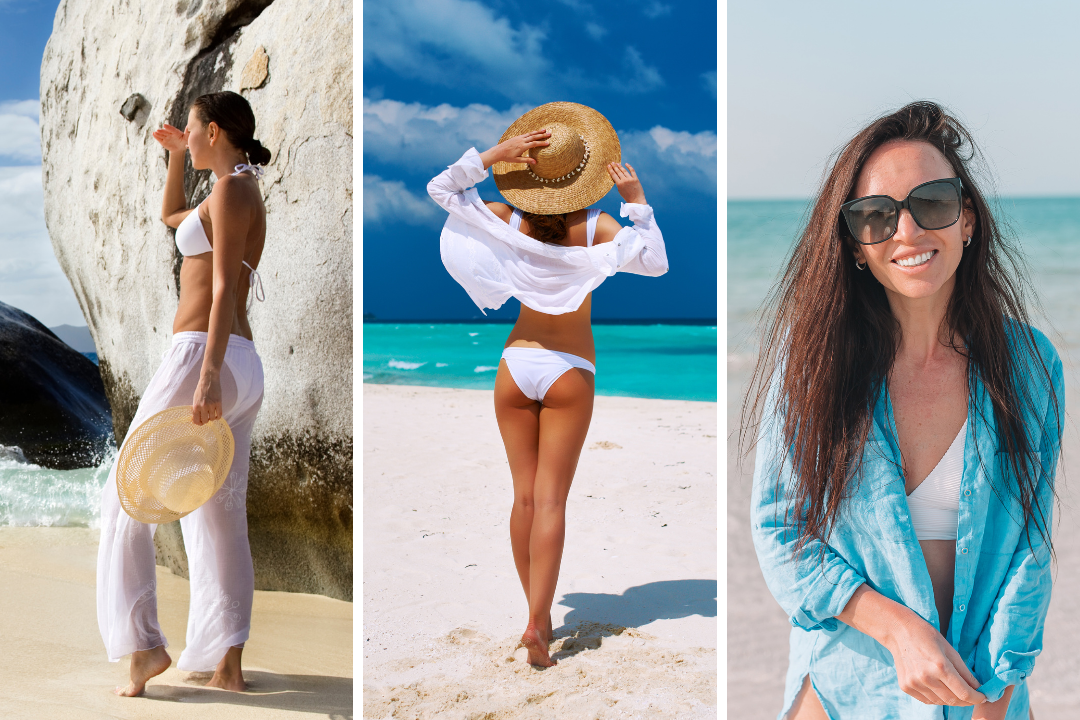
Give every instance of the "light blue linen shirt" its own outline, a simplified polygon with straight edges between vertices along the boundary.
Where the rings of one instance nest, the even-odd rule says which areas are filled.
[[[785,489],[791,477],[791,461],[780,452],[782,418],[768,409],[777,407],[775,382],[759,432],[751,506],[753,539],[766,583],[793,625],[782,719],[791,706],[807,674],[828,716],[834,719],[918,720],[971,718],[972,707],[928,706],[901,691],[890,652],[873,638],[836,619],[862,583],[913,610],[934,626],[940,628],[931,581],[909,514],[893,412],[886,386],[874,404],[872,429],[867,440],[858,481],[841,510],[822,557],[822,543],[812,540],[797,561],[793,560],[794,510]],[[1028,716],[1027,678],[1042,647],[1042,634],[1052,583],[1049,551],[1034,520],[1029,525],[1031,545],[1022,523],[1024,514],[1015,496],[1016,481],[1003,450],[999,452],[997,427],[987,390],[978,380],[971,394],[960,495],[953,603],[947,638],[982,685],[978,688],[990,701],[999,699],[1009,685],[1016,685],[1006,719],[1025,720]],[[1017,358],[1018,393],[1029,392],[1030,404],[1023,415],[1039,483],[1039,501],[1049,524],[1065,406],[1062,363],[1047,337],[1033,329],[1036,347],[1050,373],[1050,384],[1036,361],[1025,355]],[[1021,345],[1010,335],[1014,355]]]

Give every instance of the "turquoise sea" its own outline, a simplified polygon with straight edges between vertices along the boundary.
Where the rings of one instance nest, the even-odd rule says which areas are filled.
[[[597,359],[596,394],[715,402],[717,395],[717,334],[715,325],[660,324],[609,325],[596,323],[593,328]],[[468,323],[365,323],[363,327],[363,383],[421,385],[492,390],[502,348],[513,325],[506,323],[476,324]]]
[[[748,376],[757,348],[756,325],[760,309],[806,219],[809,209],[807,201],[728,201],[728,268],[727,289],[728,311],[727,353],[729,408],[740,400],[738,389]],[[1028,276],[1044,312],[1029,308],[1034,324],[1051,337],[1069,369],[1071,359],[1080,358],[1080,262],[1080,198],[1006,198],[996,202],[995,216],[1013,240],[1028,268]]]

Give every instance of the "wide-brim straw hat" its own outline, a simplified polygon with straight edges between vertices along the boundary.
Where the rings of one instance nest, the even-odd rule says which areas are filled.
[[[500,138],[500,142],[536,130],[547,129],[551,134],[548,146],[531,148],[527,154],[537,160],[536,164],[496,162],[491,169],[497,187],[508,202],[523,211],[538,214],[562,214],[589,207],[607,194],[614,184],[607,170],[608,162],[621,162],[621,148],[616,132],[604,116],[592,108],[572,102],[552,102],[530,110],[517,119]]]
[[[225,419],[215,420],[200,426],[193,424],[191,405],[170,408],[153,415],[131,432],[123,445],[117,462],[116,483],[122,508],[134,519],[144,523],[161,524],[182,518],[209,500],[223,485],[232,462],[234,451],[234,438]]]

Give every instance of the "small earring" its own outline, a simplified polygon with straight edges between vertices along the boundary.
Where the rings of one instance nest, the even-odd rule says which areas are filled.
[[[972,237],[970,236],[963,242],[964,247],[969,247],[972,241]]]
[[[864,261],[860,266],[860,259],[856,256],[855,262],[856,268],[861,271],[865,269],[866,265]]]

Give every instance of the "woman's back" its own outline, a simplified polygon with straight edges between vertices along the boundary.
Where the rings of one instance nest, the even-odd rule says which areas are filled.
[[[595,363],[595,349],[591,327],[591,292],[576,311],[555,315],[535,311],[522,304],[517,321],[506,342],[505,347],[535,347],[574,354]],[[561,245],[583,247],[610,242],[623,227],[606,213],[600,213],[596,220],[591,244],[589,236],[588,208],[566,214],[566,236]],[[515,209],[501,202],[490,202],[486,204],[498,218],[513,226]],[[518,231],[535,239],[537,230],[529,224],[528,216],[521,216]]]

